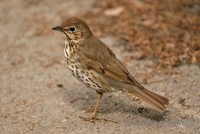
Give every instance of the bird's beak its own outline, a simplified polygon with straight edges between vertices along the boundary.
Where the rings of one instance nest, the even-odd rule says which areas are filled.
[[[55,26],[57,27],[54,27],[51,29],[62,32],[63,30],[62,26]]]

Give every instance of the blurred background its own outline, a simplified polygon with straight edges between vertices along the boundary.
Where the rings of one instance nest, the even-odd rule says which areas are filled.
[[[149,59],[154,61],[154,69],[166,68],[169,69],[185,64],[194,64],[200,62],[200,5],[198,0],[172,0],[168,1],[158,0],[153,1],[149,0],[107,0],[97,1],[93,0],[81,1],[60,0],[56,2],[51,2],[47,0],[40,1],[36,0],[24,1],[16,0],[12,2],[1,1],[1,8],[2,12],[1,23],[2,30],[0,38],[4,44],[13,44],[13,46],[17,46],[18,42],[28,40],[25,44],[31,45],[34,40],[33,38],[40,39],[44,39],[52,35],[51,27],[60,24],[63,19],[70,16],[76,16],[85,20],[89,25],[96,36],[101,37],[111,35],[125,42],[124,47],[132,54],[125,60],[140,59]],[[44,42],[40,42],[41,46],[48,43]],[[5,47],[9,45],[1,45]]]
[[[192,64],[200,62],[200,1],[190,0],[171,0],[167,1],[161,0],[153,0],[155,1],[147,0],[105,0],[100,2],[96,2],[91,10],[82,16],[86,17],[91,24],[89,25],[94,25],[95,29],[99,36],[102,36],[106,34],[110,34],[116,36],[116,37],[126,41],[128,46],[129,50],[133,55],[129,58],[137,59],[141,59],[145,58],[150,59],[155,61],[155,68],[170,68],[185,64]],[[102,29],[97,29],[96,27],[100,27]]]
[[[0,0],[0,7],[0,79],[0,133],[64,133],[68,132],[73,133],[129,133],[133,132],[140,133],[154,132],[159,133],[196,133],[200,132],[200,127],[198,122],[200,122],[200,90],[199,92],[200,75],[200,0],[103,0],[99,1],[95,0],[59,0],[55,1],[45,0]],[[110,118],[114,120],[119,120],[119,123],[97,122],[97,124],[86,123],[78,118],[79,114],[85,116],[84,109],[94,105],[95,94],[73,78],[64,63],[63,44],[63,39],[61,34],[51,30],[52,27],[60,25],[63,19],[70,16],[75,16],[80,18],[87,22],[93,33],[110,47],[121,61],[125,64],[138,81],[154,91],[167,97],[171,102],[167,112],[164,114],[158,114],[154,111],[148,109],[143,113],[136,108],[144,104],[136,99],[131,99],[124,94],[116,93],[108,95],[102,103],[102,108],[108,111],[104,114],[102,111],[101,116]],[[165,120],[162,122],[156,122],[161,120]]]

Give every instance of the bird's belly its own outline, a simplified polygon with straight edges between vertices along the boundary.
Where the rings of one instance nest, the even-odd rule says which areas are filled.
[[[100,92],[103,92],[104,91],[99,80],[99,83],[98,80],[96,81],[93,76],[92,73],[82,68],[79,63],[77,63],[73,61],[67,60],[67,64],[69,69],[72,73],[72,75],[76,77],[79,81],[83,82],[86,86],[96,90]]]

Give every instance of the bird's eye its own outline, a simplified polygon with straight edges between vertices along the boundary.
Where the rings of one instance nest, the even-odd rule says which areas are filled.
[[[77,29],[75,27],[71,27],[68,29],[72,32],[73,32]]]

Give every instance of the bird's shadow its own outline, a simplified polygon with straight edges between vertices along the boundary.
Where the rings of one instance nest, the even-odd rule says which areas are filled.
[[[139,115],[143,117],[148,118],[152,120],[159,121],[164,120],[164,116],[166,115],[166,112],[160,113],[154,110],[155,109],[147,108],[139,107],[139,108],[130,104],[128,104],[128,102],[123,100],[123,97],[127,95],[122,94],[124,95],[121,97],[114,96],[113,93],[109,93],[103,96],[101,103],[100,110],[99,112],[104,114],[118,112],[123,113],[127,113]],[[67,90],[69,89],[64,89],[64,101],[71,103],[72,106],[79,110],[85,110],[91,108],[92,108],[95,106],[96,98],[96,93],[93,91],[85,89],[83,91],[82,87],[83,88],[81,85],[81,89],[71,90],[73,89]],[[131,96],[128,97],[127,99],[131,99]]]

